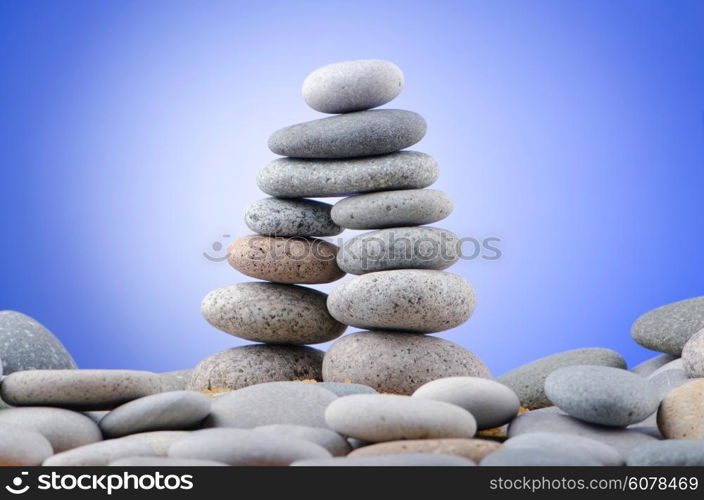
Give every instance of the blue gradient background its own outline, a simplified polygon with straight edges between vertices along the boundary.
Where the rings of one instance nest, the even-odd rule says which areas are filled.
[[[332,61],[371,57],[393,60],[406,72],[406,90],[392,105],[424,114],[430,126],[426,138],[414,148],[434,155],[442,167],[437,186],[457,200],[454,214],[441,224],[463,236],[500,236],[503,256],[499,261],[473,260],[452,268],[470,280],[478,291],[478,310],[467,324],[442,335],[481,355],[496,374],[541,356],[572,348],[602,345],[622,352],[631,365],[651,355],[631,341],[628,328],[638,315],[658,305],[702,294],[704,283],[704,3],[697,1],[496,1],[470,2],[361,1],[348,2],[122,1],[117,2],[2,0],[0,6],[0,157],[2,164],[0,211],[2,223],[0,308],[24,311],[48,326],[70,349],[80,366],[169,370],[193,366],[205,356],[241,342],[210,327],[199,315],[199,301],[211,288],[247,279],[223,264],[204,259],[213,241],[248,233],[241,216],[246,205],[263,196],[254,184],[257,170],[273,157],[265,145],[269,134],[282,126],[319,117],[300,98],[300,83],[311,70]]]

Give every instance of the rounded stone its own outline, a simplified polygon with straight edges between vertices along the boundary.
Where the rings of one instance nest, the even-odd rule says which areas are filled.
[[[312,159],[330,159],[373,156],[396,152],[414,145],[424,137],[427,127],[425,120],[418,114],[410,111],[394,109],[357,111],[356,112],[319,119],[286,127],[275,132],[270,137],[268,143],[269,148],[273,153],[285,156]]]
[[[454,405],[443,402],[390,394],[358,394],[339,398],[329,404],[325,412],[325,420],[330,427],[341,434],[368,442],[394,441],[405,439],[458,438],[472,438],[476,430],[476,422],[470,413]]]
[[[593,459],[605,466],[622,466],[624,461],[620,453],[614,448],[604,443],[585,437],[566,434],[555,433],[546,428],[545,432],[537,432],[524,434],[509,439],[503,443],[505,448],[535,448],[558,452],[565,452],[579,456]]]
[[[366,385],[346,382],[320,382],[317,386],[329,390],[338,396],[345,396],[355,394],[374,394],[378,392],[374,389]]]
[[[164,430],[181,430],[190,429],[198,425],[209,413],[211,404],[209,397],[199,392],[189,391],[172,391],[153,395],[134,400],[116,408],[101,419],[99,425],[104,435],[109,438],[119,437],[134,433]]]
[[[169,449],[168,456],[172,458],[213,460],[235,466],[285,466],[297,460],[325,458],[331,457],[329,452],[317,444],[300,439],[251,430],[239,429],[205,429],[192,433],[188,436],[175,442]]]
[[[188,369],[187,370],[183,370],[161,373],[160,374],[162,385],[162,392],[174,391],[179,390],[184,390],[192,374],[192,370]]]
[[[631,451],[626,458],[626,466],[704,466],[704,441],[695,440],[672,439],[645,443],[638,446]]]
[[[441,191],[426,189],[408,189],[362,194],[346,198],[335,204],[331,212],[332,219],[340,226],[350,229],[375,229],[406,226],[415,226],[429,224],[445,219],[452,211],[453,203],[449,196]]]
[[[292,466],[331,467],[365,466],[374,467],[393,467],[406,466],[410,467],[425,466],[439,467],[456,466],[475,466],[476,464],[472,461],[462,457],[450,455],[423,453],[409,453],[397,455],[363,456],[349,457],[341,457],[325,459],[314,459],[297,461],[291,464]]]
[[[35,431],[29,429],[8,424],[0,424],[0,466],[38,466],[47,458],[53,454],[53,449],[49,441],[41,434]]]
[[[107,465],[121,467],[200,467],[223,466],[229,466],[228,464],[212,460],[190,459],[184,459],[165,457],[157,457],[136,456],[132,457],[124,457],[112,461]]]
[[[478,429],[487,429],[501,426],[517,415],[520,407],[520,402],[517,396],[511,389],[496,381],[477,377],[449,377],[431,381],[420,387],[413,393],[413,397],[423,398],[447,402],[461,407],[470,412],[476,420]]]
[[[669,354],[660,354],[641,363],[630,370],[632,372],[641,376],[646,377],[652,374],[657,370],[667,364],[678,359],[677,357]]]
[[[161,378],[156,374],[144,371],[122,370],[30,370],[13,373],[3,379],[0,391],[2,399],[14,406],[53,406],[84,410],[100,410],[109,409],[131,400],[161,392]]]
[[[391,101],[401,93],[404,83],[404,76],[399,67],[389,61],[369,59],[339,62],[327,65],[312,72],[304,81],[302,88],[302,94],[305,101],[314,110],[325,113],[345,113],[378,107]]]
[[[274,424],[290,424],[317,427],[326,427],[325,408],[338,398],[335,394],[314,384],[299,382],[273,382],[248,387],[231,392],[219,398],[213,402],[210,414],[203,425],[207,427],[226,427],[251,428]]]
[[[537,409],[549,406],[552,404],[545,394],[544,387],[547,376],[558,368],[575,365],[602,365],[625,369],[626,364],[622,356],[613,350],[602,348],[584,348],[559,353],[544,357],[519,367],[505,374],[496,380],[512,389],[519,397],[522,406],[529,409]]]
[[[152,448],[147,444],[143,442],[135,440],[119,439],[113,439],[86,445],[56,454],[44,460],[42,466],[105,466],[121,457],[142,456],[153,456]]]
[[[331,430],[325,428],[286,424],[272,424],[254,428],[255,431],[265,432],[276,435],[287,436],[312,442],[324,448],[333,456],[345,456],[351,451],[351,447],[345,438],[339,434]]]
[[[326,306],[327,295],[317,290],[300,286],[257,282],[248,282],[222,287],[211,292],[203,299],[201,310],[206,320],[215,327],[232,335],[255,342],[294,344],[313,344],[333,340],[341,335],[346,327],[331,316]]]
[[[257,182],[260,189],[269,195],[285,198],[318,197],[338,197],[359,193],[389,190],[423,188],[431,185],[437,180],[439,173],[437,162],[429,155],[414,151],[402,151],[395,153],[373,157],[331,160],[310,160],[291,158],[281,158],[271,162],[258,173]]]
[[[356,449],[349,454],[349,457],[405,454],[410,453],[427,453],[460,456],[478,463],[487,455],[500,449],[502,445],[498,442],[482,439],[447,438],[443,439],[427,439],[391,441],[373,444]]]
[[[248,386],[270,382],[300,380],[322,380],[322,367],[324,352],[313,348],[302,346],[268,345],[247,345],[228,349],[215,354],[200,362],[194,370],[188,385],[188,389],[200,391],[214,389],[240,389]]]
[[[344,229],[332,221],[331,214],[332,205],[318,201],[302,199],[298,200],[273,198],[266,198],[251,204],[245,211],[245,223],[253,231],[261,235],[283,237],[334,236],[340,234]]]
[[[41,369],[76,369],[76,364],[72,357],[63,345],[48,329],[32,318],[19,312],[5,310],[0,312],[0,375],[7,375],[17,371]]]
[[[454,376],[463,376],[491,378],[491,373],[487,366],[473,353],[458,345],[440,338],[421,335],[390,332],[367,332],[363,331],[344,336],[332,344],[325,354],[322,371],[325,382],[343,382],[348,381],[369,386],[379,392],[409,395],[424,384],[436,379]]]
[[[503,447],[502,449],[485,457],[480,464],[482,466],[498,466],[502,467],[513,466],[598,466],[602,464],[590,457],[576,455],[565,451],[550,450],[541,448],[521,447],[511,448]]]
[[[649,349],[678,356],[680,355],[685,344],[690,337],[700,330],[704,329],[704,297],[698,297],[662,306],[643,315],[634,322],[631,331],[632,338],[639,344]]]
[[[191,433],[188,431],[172,431],[154,431],[131,434],[120,439],[127,440],[136,440],[148,444],[151,448],[154,456],[161,457],[165,457],[171,444]]]
[[[363,233],[345,242],[337,254],[337,264],[343,271],[357,275],[372,272],[399,269],[419,269],[442,270],[454,264],[461,257],[461,242],[455,234],[447,230],[429,227],[398,227]]]
[[[642,377],[622,369],[600,366],[578,365],[560,368],[552,372],[545,380],[545,394],[554,404],[570,415],[583,421],[608,426],[622,427],[642,421],[657,410],[659,402],[658,394],[650,383]]]
[[[470,284],[460,276],[442,271],[405,269],[364,274],[337,286],[328,297],[327,306],[332,317],[344,324],[366,329],[387,329],[418,333],[432,333],[450,329],[460,325],[469,319],[476,306],[475,292]]]
[[[684,346],[682,353],[682,361],[683,367],[689,377],[694,378],[700,378],[704,377],[704,328],[691,337]]]
[[[338,247],[323,240],[297,237],[293,238],[273,237],[258,235],[249,235],[236,240],[228,247],[228,262],[233,268],[250,277],[280,283],[322,284],[335,281],[346,274],[338,267],[336,259]]]
[[[697,378],[671,391],[663,400],[659,408],[657,416],[657,424],[660,431],[665,438],[672,439],[685,439],[704,440],[704,378]]]
[[[90,418],[80,413],[64,409],[39,407],[25,407],[8,409],[0,411],[0,426],[10,425],[25,428],[42,434],[50,442],[55,454],[74,448],[97,442],[102,440],[102,434],[97,424]]]

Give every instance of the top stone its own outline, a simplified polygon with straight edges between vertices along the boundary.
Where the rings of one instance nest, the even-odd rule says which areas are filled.
[[[374,108],[389,102],[399,95],[403,88],[404,82],[404,76],[399,67],[388,61],[370,59],[341,62],[330,64],[313,71],[304,81],[302,89],[302,94],[305,101],[311,108],[324,113],[344,113]]]
[[[632,327],[631,334],[633,339],[639,344],[649,349],[677,356],[681,355],[683,347],[692,336],[704,327],[704,297],[698,297],[662,306],[644,314],[636,320]]]

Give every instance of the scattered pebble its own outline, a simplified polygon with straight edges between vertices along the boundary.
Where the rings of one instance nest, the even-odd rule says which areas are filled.
[[[487,455],[500,449],[502,445],[495,441],[483,439],[447,438],[443,439],[427,439],[392,441],[373,444],[359,448],[350,453],[349,457],[355,457],[385,455],[392,455],[412,453],[437,454],[459,456],[466,458],[478,463]]]
[[[119,458],[135,456],[153,456],[152,448],[146,443],[137,440],[117,439],[112,439],[86,445],[56,454],[44,460],[42,466],[105,466]]]
[[[5,466],[36,466],[41,465],[44,460],[53,454],[53,450],[49,441],[41,434],[35,431],[26,428],[8,424],[0,424],[0,465]]]
[[[161,379],[162,387],[162,391],[164,392],[180,390],[185,390],[189,380],[193,374],[191,368],[186,370],[181,370],[162,373],[159,374]]]
[[[355,394],[374,394],[378,392],[371,387],[361,384],[338,382],[320,382],[317,386],[328,390],[339,396],[345,396]]]
[[[633,339],[639,344],[649,349],[678,356],[680,355],[685,344],[690,337],[700,330],[704,329],[704,297],[698,297],[669,304],[653,310],[639,317],[632,326],[631,333]]]
[[[670,439],[645,443],[636,447],[630,452],[626,458],[626,466],[704,466],[704,441],[700,440]]]
[[[545,432],[536,432],[523,434],[509,439],[503,443],[505,448],[535,448],[557,452],[566,452],[578,456],[592,459],[605,466],[618,466],[623,465],[624,459],[616,449],[602,442],[589,438],[572,434],[564,434],[553,432],[548,428]]]
[[[256,233],[268,236],[287,237],[301,237],[316,236],[321,237],[336,236],[344,230],[332,220],[331,215],[332,205],[314,200],[302,199],[290,199],[266,198],[251,204],[245,211],[245,221],[247,226]]]
[[[346,456],[351,450],[351,446],[343,436],[327,428],[287,424],[272,424],[254,428],[255,431],[265,432],[277,435],[287,436],[312,442],[324,448],[333,456]]]
[[[303,460],[297,461],[291,464],[293,466],[304,466],[323,467],[328,466],[335,467],[358,466],[381,467],[389,467],[408,466],[412,467],[423,466],[441,467],[454,466],[473,466],[477,465],[473,461],[459,456],[425,453],[406,453],[408,454],[370,456],[340,457],[336,458]]]
[[[670,354],[661,354],[643,362],[630,370],[632,372],[641,376],[646,377],[650,375],[661,367],[679,358]]]
[[[592,458],[578,455],[563,451],[558,451],[541,448],[521,447],[509,448],[503,447],[502,449],[485,457],[480,464],[482,466],[530,466],[534,467],[539,466],[598,466],[602,464]]]
[[[183,458],[158,457],[138,456],[128,457],[119,458],[110,462],[108,466],[127,467],[200,467],[223,466],[228,466],[228,464],[212,460],[193,459]]]
[[[669,439],[693,439],[704,440],[704,393],[704,378],[697,378],[671,391],[663,400],[658,410],[657,421],[658,427],[663,436]]]
[[[151,448],[154,456],[161,457],[166,457],[169,447],[176,441],[190,434],[190,431],[179,431],[168,430],[164,431],[154,431],[131,434],[120,439],[131,440],[136,440],[148,444]]]

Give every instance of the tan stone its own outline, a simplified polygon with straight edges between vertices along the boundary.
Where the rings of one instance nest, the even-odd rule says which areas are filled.
[[[502,445],[494,440],[449,438],[443,439],[405,440],[380,443],[362,447],[351,452],[348,456],[361,456],[384,455],[411,453],[429,453],[462,456],[478,463],[487,455],[497,451]]]
[[[704,378],[699,378],[685,384],[670,392],[662,402],[657,415],[658,428],[665,437],[671,439],[704,439]]]

